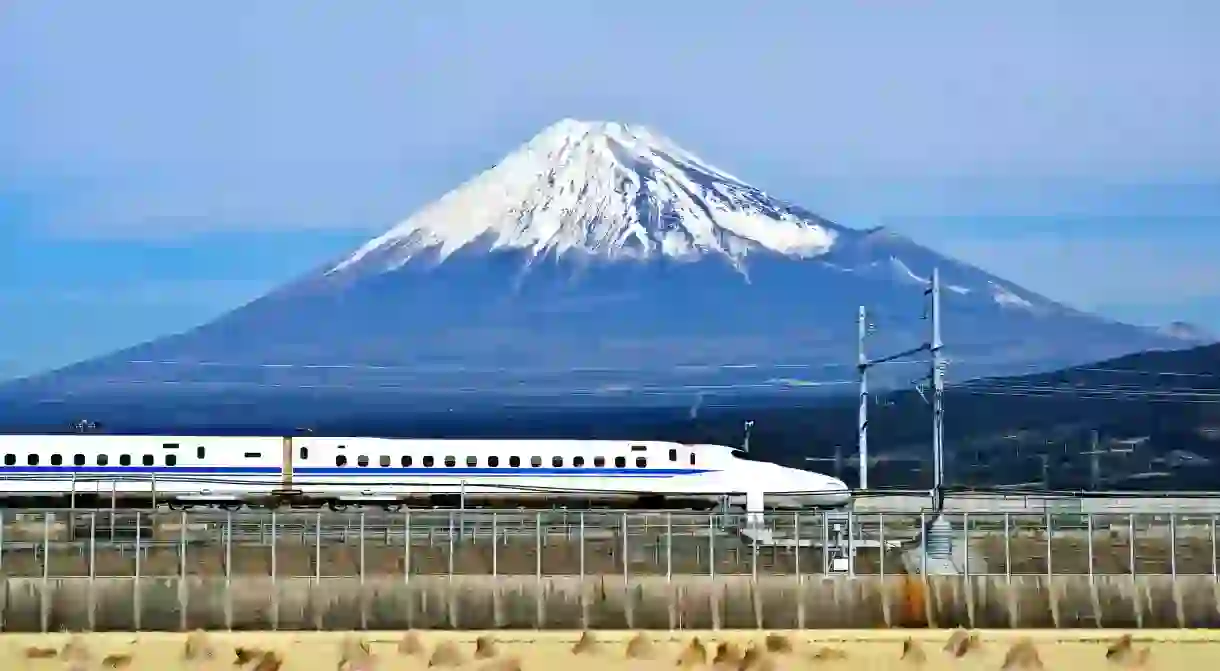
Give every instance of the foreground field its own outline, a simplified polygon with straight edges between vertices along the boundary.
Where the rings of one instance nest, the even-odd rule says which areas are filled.
[[[423,670],[431,667],[491,671],[571,671],[576,664],[580,671],[660,671],[677,668],[729,671],[779,671],[789,669],[850,669],[854,671],[896,669],[1037,669],[1078,671],[1128,669],[1215,669],[1220,661],[1220,631],[1138,631],[1130,644],[1120,643],[1120,633],[1081,631],[978,632],[973,640],[964,632],[936,631],[714,632],[599,632],[582,640],[581,632],[501,633],[400,632],[336,633],[96,634],[0,635],[0,669],[69,669],[73,671],[116,668],[144,671],[255,669],[259,671],[365,670]],[[246,651],[247,663],[234,663],[237,649]],[[717,648],[727,660],[716,662]]]

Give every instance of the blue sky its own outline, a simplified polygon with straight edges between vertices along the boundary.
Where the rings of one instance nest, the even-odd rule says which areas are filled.
[[[850,226],[886,224],[1052,297],[1130,320],[1194,319],[1220,330],[1220,48],[1220,3],[1173,1],[900,2],[834,3],[459,2],[214,2],[189,4],[131,0],[111,3],[17,0],[0,11],[0,377],[35,371],[197,324],[345,251],[487,166],[547,124],[565,116],[647,123],[737,175]]]

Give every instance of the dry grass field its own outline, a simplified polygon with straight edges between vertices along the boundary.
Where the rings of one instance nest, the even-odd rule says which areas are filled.
[[[345,671],[455,669],[475,671],[659,671],[675,669],[721,671],[847,670],[1024,670],[1117,671],[1124,669],[1202,670],[1220,668],[1220,633],[1203,630],[1139,631],[1133,639],[1118,632],[1059,630],[974,632],[942,631],[668,632],[506,632],[226,633],[202,634],[65,634],[0,636],[0,669],[60,670],[201,671]]]

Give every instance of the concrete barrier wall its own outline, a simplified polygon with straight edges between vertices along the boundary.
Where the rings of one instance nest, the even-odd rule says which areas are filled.
[[[778,576],[712,578],[693,576],[623,578],[619,577],[562,577],[526,578],[478,576],[413,576],[407,584],[401,580],[301,579],[232,578],[149,579],[118,579],[6,579],[0,597],[0,629],[12,632],[76,630],[105,631],[211,629],[257,630],[376,629],[747,629],[926,627],[1027,628],[1137,628],[1220,627],[1220,586],[1209,576],[1090,577],[1086,576],[969,576],[819,578]]]

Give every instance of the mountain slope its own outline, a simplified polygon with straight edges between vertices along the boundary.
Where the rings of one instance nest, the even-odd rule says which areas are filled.
[[[869,346],[885,354],[926,340],[920,294],[934,266],[942,276],[945,337],[955,378],[1056,367],[1138,350],[1177,346],[1173,337],[1079,312],[959,261],[947,258],[883,228],[864,231],[843,227],[762,192],[645,128],[566,120],[553,125],[489,169],[349,255],[200,328],[22,382],[14,392],[30,397],[81,394],[140,395],[243,393],[264,398],[302,387],[339,396],[389,392],[422,396],[525,396],[552,399],[577,392],[591,398],[629,394],[638,399],[703,391],[743,393],[800,389],[852,377],[857,305],[868,305],[878,326]],[[912,369],[893,367],[878,373],[906,383]]]

